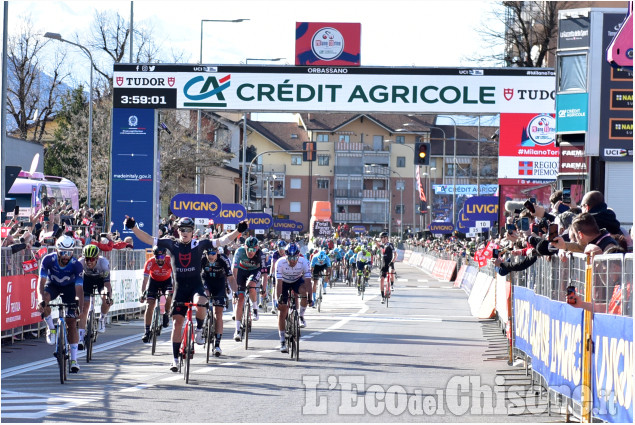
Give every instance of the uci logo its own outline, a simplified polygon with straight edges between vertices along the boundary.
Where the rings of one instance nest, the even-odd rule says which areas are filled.
[[[230,86],[230,81],[231,75],[229,74],[219,80],[214,76],[202,77],[204,76],[197,76],[191,79],[184,85],[183,92],[186,97],[193,101],[201,101],[216,96],[217,100],[224,103],[214,103],[214,106],[227,106],[226,100],[222,92]],[[185,102],[185,106],[195,106],[198,104]],[[197,92],[198,85],[200,88]]]

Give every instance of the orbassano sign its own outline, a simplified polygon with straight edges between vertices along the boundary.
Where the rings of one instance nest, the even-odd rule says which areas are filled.
[[[237,111],[249,111],[408,112],[418,113],[431,112],[504,112],[524,113],[538,111],[552,114],[555,110],[555,72],[550,69],[506,68],[496,69],[359,67],[310,67],[278,66],[274,67],[187,65],[141,65],[115,64],[113,80],[115,108],[153,108],[206,109]]]

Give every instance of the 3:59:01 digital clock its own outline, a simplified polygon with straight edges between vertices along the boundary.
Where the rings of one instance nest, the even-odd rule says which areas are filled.
[[[113,105],[116,108],[128,108],[132,107],[137,108],[176,108],[176,89],[120,89],[114,88]]]

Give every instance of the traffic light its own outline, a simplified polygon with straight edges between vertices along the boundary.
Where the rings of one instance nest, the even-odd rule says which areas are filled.
[[[416,142],[415,145],[415,152],[414,165],[429,165],[430,147],[430,143]]]
[[[303,142],[303,161],[315,161],[316,157],[316,142]]]

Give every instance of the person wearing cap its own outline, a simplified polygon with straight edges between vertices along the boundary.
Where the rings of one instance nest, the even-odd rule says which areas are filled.
[[[169,237],[157,239],[137,227],[134,218],[125,215],[124,226],[132,231],[140,241],[149,245],[167,249],[173,257],[175,289],[173,297],[172,311],[173,325],[171,337],[174,357],[170,367],[171,371],[178,372],[179,368],[178,356],[181,343],[182,329],[187,309],[184,303],[191,302],[198,304],[206,304],[207,300],[201,277],[201,263],[200,259],[206,249],[226,245],[237,238],[239,234],[248,229],[248,221],[244,220],[239,223],[236,230],[222,238],[193,240],[194,220],[188,217],[181,218],[177,223],[179,238]],[[196,319],[195,342],[201,346],[204,342],[202,335],[202,329],[207,312],[205,307],[198,307],[196,313]]]

